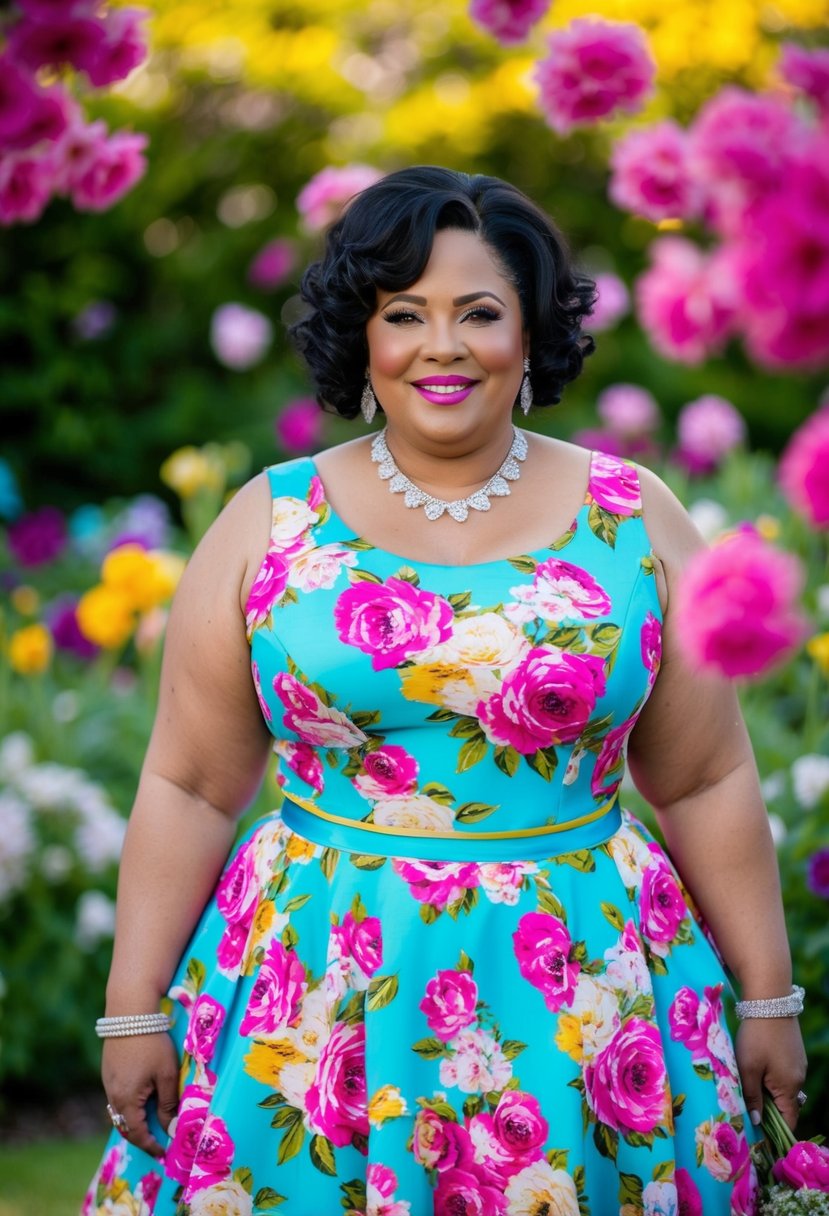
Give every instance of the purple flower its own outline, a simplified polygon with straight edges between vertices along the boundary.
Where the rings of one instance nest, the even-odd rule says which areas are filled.
[[[29,127],[37,107],[39,96],[38,90],[33,79],[6,56],[0,56],[0,146],[8,147],[10,140],[17,138]]]
[[[742,415],[728,400],[713,394],[706,394],[682,407],[678,416],[677,425],[679,444],[678,458],[694,471],[712,472],[732,450],[744,441],[746,434],[746,426]]]
[[[597,411],[601,419],[611,432],[624,438],[628,438],[650,433],[659,425],[660,417],[659,407],[652,393],[637,384],[619,383],[610,386],[601,392],[597,400]]]
[[[38,91],[27,122],[15,135],[9,135],[2,141],[9,150],[26,150],[44,141],[53,142],[60,138],[68,128],[77,113],[77,105],[59,84]]]
[[[57,66],[67,63],[79,71],[86,71],[95,61],[105,37],[104,26],[96,19],[85,16],[75,17],[64,15],[47,22],[33,21],[25,17],[10,28],[7,35],[9,48],[17,61],[34,71],[44,66]]]
[[[317,402],[310,398],[300,398],[289,403],[282,409],[275,422],[275,432],[282,447],[287,453],[296,454],[308,452],[317,446],[321,438],[324,419],[323,414]]]
[[[19,564],[25,567],[32,567],[45,564],[53,560],[61,554],[67,544],[67,532],[64,516],[56,507],[45,506],[36,511],[24,516],[8,528],[8,543],[13,556]]]
[[[54,177],[52,165],[47,157],[37,157],[16,152],[0,158],[0,223],[6,226],[19,221],[32,223],[38,219],[52,196]]]
[[[83,659],[93,658],[100,649],[85,637],[78,624],[76,612],[77,600],[75,596],[62,596],[52,606],[48,615],[48,624],[57,648]]]
[[[104,37],[98,45],[96,53],[85,69],[91,83],[96,87],[103,87],[125,78],[147,58],[147,46],[139,25],[150,15],[144,10],[129,8],[107,9],[103,24]]]
[[[288,240],[276,239],[265,245],[255,257],[248,268],[247,277],[249,284],[264,291],[272,291],[279,287],[296,266],[297,255],[294,244]]]
[[[611,328],[629,311],[630,297],[628,290],[621,278],[611,272],[603,272],[595,274],[595,281],[597,292],[597,300],[589,319],[589,329],[597,331],[601,331]]]
[[[470,17],[504,45],[516,44],[525,40],[531,28],[544,14],[550,6],[551,0],[472,0],[469,10]]]
[[[113,327],[117,314],[117,309],[111,301],[105,300],[92,300],[73,317],[71,324],[74,333],[82,341],[94,341],[106,335]]]
[[[273,328],[269,319],[262,313],[232,301],[217,308],[212,317],[210,339],[215,355],[225,366],[234,370],[245,370],[261,362],[272,340]]]
[[[829,849],[824,848],[817,851],[810,857],[807,869],[807,885],[814,894],[829,901]]]
[[[783,43],[779,67],[783,78],[791,85],[801,90],[815,102],[823,114],[829,112],[829,48],[807,49],[792,43]]]

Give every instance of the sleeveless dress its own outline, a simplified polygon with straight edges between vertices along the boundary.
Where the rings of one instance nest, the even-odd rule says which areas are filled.
[[[406,560],[356,537],[330,509],[312,460],[303,458],[268,469],[273,498],[271,542],[247,601],[252,675],[280,763],[281,807],[255,825],[234,851],[180,965],[166,1002],[181,1060],[181,1101],[163,1166],[113,1134],[82,1208],[86,1216],[247,1216],[276,1209],[289,1216],[751,1216],[758,1202],[748,1123],[723,1007],[724,969],[661,846],[618,804],[627,740],[658,673],[661,616],[635,467],[594,452],[586,498],[570,528],[542,551],[460,568]]]

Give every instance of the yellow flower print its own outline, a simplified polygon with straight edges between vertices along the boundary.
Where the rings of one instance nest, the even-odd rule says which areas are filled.
[[[297,861],[302,863],[306,863],[312,860],[316,846],[311,842],[304,839],[292,833],[288,839],[286,845],[286,855],[292,861]]]
[[[368,1115],[371,1126],[379,1128],[386,1121],[406,1114],[408,1110],[406,1102],[397,1086],[387,1084],[378,1089],[371,1098],[368,1105]]]
[[[558,1021],[558,1031],[555,1036],[555,1042],[560,1051],[568,1055],[575,1063],[581,1063],[583,1058],[583,1039],[581,1019],[571,1014],[560,1014]]]
[[[18,630],[10,636],[8,647],[9,663],[13,670],[23,675],[40,674],[48,667],[52,653],[52,640],[48,629],[41,624],[33,624]]]
[[[266,1042],[255,1042],[244,1059],[245,1072],[254,1079],[274,1089],[280,1089],[280,1076],[282,1069],[287,1065],[306,1062],[307,1058],[288,1038]]]

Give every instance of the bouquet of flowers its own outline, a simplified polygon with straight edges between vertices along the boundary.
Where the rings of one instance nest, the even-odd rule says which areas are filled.
[[[759,1216],[829,1216],[829,1148],[823,1146],[823,1136],[807,1141],[797,1140],[771,1097],[766,1094],[762,1124],[765,1137],[754,1149],[755,1162],[763,1185]]]

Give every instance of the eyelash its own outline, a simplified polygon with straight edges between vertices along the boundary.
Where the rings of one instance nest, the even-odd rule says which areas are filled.
[[[460,316],[459,322],[474,318],[486,322],[498,321],[501,317],[500,313],[486,306],[478,305]],[[399,309],[384,314],[384,320],[393,324],[412,321],[420,321],[420,316],[416,313],[403,309]]]

